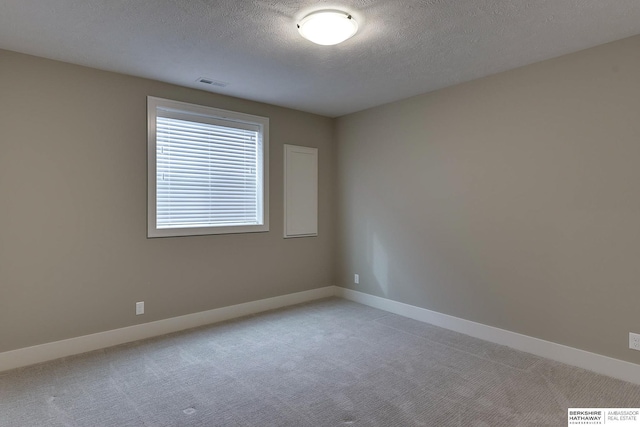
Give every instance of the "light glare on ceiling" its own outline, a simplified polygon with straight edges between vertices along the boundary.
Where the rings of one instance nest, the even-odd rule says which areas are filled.
[[[352,16],[345,12],[333,10],[322,10],[307,15],[298,25],[298,30],[303,37],[317,44],[324,45],[334,45],[342,42],[353,36],[357,32],[358,24]]]

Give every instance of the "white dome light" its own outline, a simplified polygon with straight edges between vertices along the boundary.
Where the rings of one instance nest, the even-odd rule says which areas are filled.
[[[358,27],[357,23],[352,16],[344,12],[332,10],[324,10],[311,13],[304,18],[298,25],[298,30],[303,37],[317,44],[324,45],[334,45],[342,42],[353,36],[357,31]]]

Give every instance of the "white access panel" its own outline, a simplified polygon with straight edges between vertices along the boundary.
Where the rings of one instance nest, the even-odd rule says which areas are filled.
[[[317,236],[318,205],[317,201],[318,191],[318,149],[291,145],[284,145],[284,238]]]

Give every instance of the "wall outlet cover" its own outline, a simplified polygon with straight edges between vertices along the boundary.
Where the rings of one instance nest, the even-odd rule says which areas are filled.
[[[629,336],[629,348],[632,349],[636,350],[640,350],[640,334],[632,333],[630,331]]]

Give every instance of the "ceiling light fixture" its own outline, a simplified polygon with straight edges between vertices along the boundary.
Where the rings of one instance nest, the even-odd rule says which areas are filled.
[[[351,15],[345,12],[334,10],[321,10],[310,14],[304,17],[298,25],[298,30],[303,37],[314,43],[322,45],[336,45],[346,40],[354,35],[357,31],[358,25]]]

